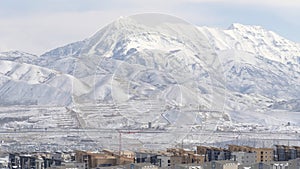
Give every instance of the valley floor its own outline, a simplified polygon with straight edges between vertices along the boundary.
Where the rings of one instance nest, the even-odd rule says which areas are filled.
[[[162,149],[173,146],[190,148],[196,145],[209,145],[213,146],[224,147],[229,144],[270,147],[275,144],[296,145],[300,145],[299,140],[300,138],[299,127],[295,126],[285,126],[284,131],[282,125],[268,127],[264,126],[249,124],[236,124],[211,118],[199,124],[177,123],[169,124],[158,119],[148,126],[143,123],[134,122],[115,112],[108,112],[100,115],[98,111],[92,107],[85,107],[85,114],[81,112],[82,108],[72,109],[64,107],[21,107],[4,107],[0,109],[0,121],[1,127],[0,134],[2,151],[48,151],[65,150],[65,151],[77,149],[88,150],[97,150],[107,148],[115,150],[122,149],[138,150],[139,149]]]

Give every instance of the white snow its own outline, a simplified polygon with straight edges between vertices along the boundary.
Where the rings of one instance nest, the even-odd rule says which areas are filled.
[[[195,27],[177,18],[163,15],[145,14],[121,18],[105,27],[91,37],[50,51],[39,57],[21,52],[0,53],[0,102],[2,106],[19,105],[33,105],[44,106],[48,105],[67,106],[75,112],[77,120],[72,126],[80,126],[86,128],[119,128],[124,127],[138,129],[151,121],[155,129],[168,129],[172,134],[180,130],[187,133],[194,127],[206,130],[255,131],[263,130],[274,131],[299,130],[300,94],[300,45],[284,38],[259,26],[250,26],[238,24],[234,24],[225,30],[217,28],[201,27]],[[27,125],[27,122],[18,122],[22,125]],[[291,126],[285,126],[289,121]],[[169,139],[175,139],[176,134]],[[39,121],[44,119],[34,119]]]

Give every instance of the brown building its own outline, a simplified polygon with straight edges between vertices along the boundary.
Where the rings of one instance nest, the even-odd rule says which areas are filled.
[[[274,152],[273,154],[274,150],[271,148],[253,148],[253,150],[252,151],[256,153],[256,158],[257,162],[269,162],[273,161],[274,157]]]
[[[244,146],[232,145],[228,145],[228,150],[232,152],[251,152],[253,148],[254,147]]]
[[[175,165],[178,164],[186,164],[182,162],[184,161],[183,160],[182,156],[171,156],[170,159],[170,164],[171,168],[175,168]]]
[[[116,157],[117,161],[117,165],[123,165],[127,164],[134,163],[135,153],[131,151],[123,151],[116,153],[118,152],[114,152],[110,150],[104,149],[103,152],[108,155]]]
[[[181,164],[203,164],[205,159],[205,156],[203,155],[196,154],[196,152],[192,150],[185,149],[179,148],[170,148],[172,149],[167,149],[167,153],[169,153],[170,159],[169,167],[167,168],[175,168],[176,165]]]
[[[195,154],[193,154],[191,158],[190,156],[191,162],[189,163],[202,164],[205,162],[205,155]]]
[[[252,152],[256,153],[256,162],[270,162],[274,160],[274,150],[271,148],[258,148],[246,146],[230,145],[228,146],[229,151],[234,152]]]
[[[112,151],[107,150],[103,150],[102,152],[93,153],[93,152],[80,151],[76,151],[75,154],[75,160],[80,163],[84,163],[85,165],[85,169],[87,169],[99,167],[103,167],[119,165],[129,164],[134,162],[134,156],[131,154],[126,153],[126,155],[121,155],[121,156],[112,152]]]
[[[111,155],[112,154],[106,154],[105,152],[97,153],[81,151],[76,151],[75,158],[76,161],[80,163],[85,163],[85,169],[95,168],[101,166],[103,167],[108,166],[112,166],[117,165],[117,159],[116,157]]]

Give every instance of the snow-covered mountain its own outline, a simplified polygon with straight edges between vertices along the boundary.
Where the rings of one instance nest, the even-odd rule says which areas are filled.
[[[259,26],[248,26],[235,23],[225,30],[217,28],[196,27],[174,17],[156,14],[142,14],[118,19],[100,30],[90,38],[48,51],[39,57],[21,52],[12,52],[0,53],[0,77],[1,81],[0,96],[0,104],[5,105],[29,105],[61,105],[70,107],[88,105],[100,106],[105,103],[113,106],[106,108],[111,112],[128,118],[135,123],[152,121],[154,123],[161,123],[162,119],[179,126],[186,123],[197,124],[204,124],[208,112],[220,112],[216,119],[224,125],[241,122],[245,123],[278,124],[289,122],[294,125],[300,125],[299,118],[294,116],[300,111],[300,44],[288,40]],[[95,116],[86,116],[84,120],[89,121],[91,125],[98,123]]]
[[[226,104],[231,111],[231,117],[238,117],[239,120],[245,119],[249,120],[262,119],[267,118],[271,115],[278,119],[283,118],[272,112],[274,110],[299,112],[300,72],[299,60],[300,52],[300,45],[284,38],[271,31],[266,30],[259,26],[249,26],[238,24],[233,24],[226,30],[215,28],[200,27],[199,29],[208,39],[217,52],[225,70],[224,74],[226,77],[226,88],[235,96],[231,97],[229,96]],[[289,118],[298,124],[293,118],[294,114]],[[266,117],[261,114],[267,113]],[[278,124],[283,123],[278,120]],[[235,113],[237,112],[245,112],[243,113]]]
[[[77,91],[73,90],[72,85],[75,84],[80,86],[83,90],[87,85],[71,76],[66,74],[62,74],[56,71],[30,64],[13,62],[13,61],[0,60],[0,82],[1,86],[0,91],[0,102],[1,106],[16,105],[58,105],[62,106],[70,104],[72,101],[72,97],[82,94],[80,90]]]
[[[0,60],[15,61],[13,62],[22,63],[29,63],[29,64],[33,62],[34,60],[38,58],[38,56],[31,54],[19,51],[11,51],[7,52],[0,52]]]

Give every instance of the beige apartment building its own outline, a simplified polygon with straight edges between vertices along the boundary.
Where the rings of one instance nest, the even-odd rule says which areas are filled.
[[[258,148],[246,146],[230,145],[228,147],[229,151],[234,152],[252,152],[256,153],[256,162],[263,162],[267,163],[273,161],[274,155],[274,150],[271,148]]]

